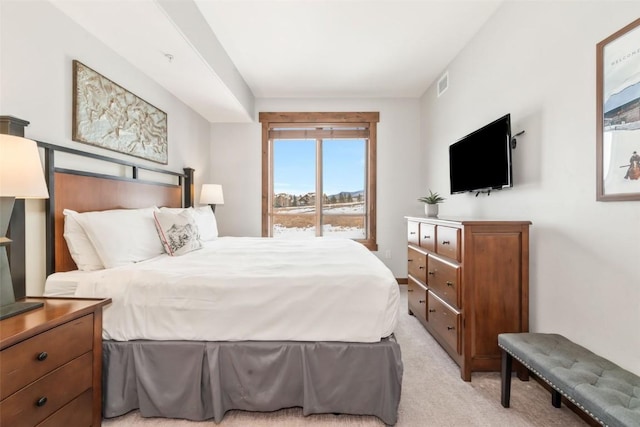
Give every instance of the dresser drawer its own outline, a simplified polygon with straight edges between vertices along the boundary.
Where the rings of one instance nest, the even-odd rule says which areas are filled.
[[[460,229],[451,227],[441,226],[437,226],[437,244],[436,251],[437,253],[455,260],[460,261]]]
[[[461,308],[460,279],[460,267],[456,264],[450,263],[430,255],[428,258],[428,269],[427,284],[432,291],[449,304],[459,309]]]
[[[57,369],[0,402],[0,425],[17,427],[34,425],[40,422],[84,392],[92,387],[92,374],[93,352],[88,352]]]
[[[419,223],[414,221],[408,221],[407,224],[407,239],[409,244],[413,244],[417,246],[419,243]]]
[[[436,229],[435,225],[423,223],[420,223],[419,229],[420,231],[420,246],[430,251],[435,251],[436,243]]]
[[[415,316],[420,318],[424,321],[426,321],[427,304],[427,288],[409,276],[408,281],[408,286],[407,290],[408,294],[408,304],[409,308],[414,315]]]
[[[416,250],[412,248],[408,248],[408,271],[410,275],[426,284],[426,279],[427,255]]]
[[[460,319],[460,314],[448,306],[430,291],[428,293],[428,311],[427,315],[429,324],[434,330],[452,350],[461,355],[460,347],[461,340]]]
[[[91,350],[93,345],[93,314],[82,317],[56,327],[5,349],[0,352],[0,382],[2,386],[0,390],[0,399],[4,399],[29,383],[75,358]]]

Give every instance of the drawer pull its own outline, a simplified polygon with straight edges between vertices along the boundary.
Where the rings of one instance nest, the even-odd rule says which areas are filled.
[[[450,243],[450,241],[442,241],[442,245],[449,245]]]
[[[450,281],[448,281],[446,282],[447,286],[452,287],[453,287],[453,283]]]
[[[413,259],[408,259],[408,262],[413,262]]]
[[[422,239],[431,239],[431,236],[426,235],[422,237],[424,238]]]
[[[424,266],[419,266],[419,269],[423,269],[426,267]]]
[[[428,274],[433,276],[434,275],[436,274],[435,271],[429,271]]]
[[[422,304],[426,302],[426,300],[419,300],[419,303]]]
[[[455,328],[456,327],[448,326],[447,325],[447,330],[454,330]]]
[[[411,289],[408,289],[407,292],[412,292],[415,290]]]
[[[43,361],[48,358],[48,353],[46,352],[42,352],[38,354],[36,358],[39,361]]]
[[[437,311],[434,309],[429,309],[428,311],[429,313],[433,313]]]
[[[412,235],[415,235],[416,233],[417,232],[413,231],[408,234]]]
[[[47,397],[45,397],[43,396],[38,399],[35,404],[38,407],[40,407],[44,406],[47,402]]]

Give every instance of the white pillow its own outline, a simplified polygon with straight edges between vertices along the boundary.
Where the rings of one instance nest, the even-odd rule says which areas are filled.
[[[164,207],[160,207],[159,210],[161,212],[179,213],[180,213],[186,210],[189,210],[194,209],[190,207],[186,208],[176,208]]]
[[[76,217],[95,249],[105,268],[112,268],[145,260],[160,255],[164,252],[162,244],[156,231],[153,214],[158,208],[153,207],[141,209],[121,209],[80,213]]]
[[[78,214],[75,210],[63,209],[64,221],[64,228],[63,235],[65,239],[71,256],[80,271],[91,271],[103,269],[105,268],[90,240],[76,218]]]
[[[203,207],[176,208],[160,207],[160,212],[166,212],[179,213],[186,210],[191,211],[198,227],[200,234],[200,239],[203,241],[208,241],[216,239],[218,236],[217,222],[214,214],[212,210],[209,206],[201,206]]]
[[[199,228],[202,241],[208,241],[216,239],[218,236],[217,220],[212,210],[209,206],[204,206],[200,207],[194,208],[194,217]]]
[[[158,234],[163,244],[165,252],[171,256],[178,256],[202,248],[199,231],[194,219],[191,209],[185,209],[178,213],[163,211],[165,212],[154,212],[155,223]]]

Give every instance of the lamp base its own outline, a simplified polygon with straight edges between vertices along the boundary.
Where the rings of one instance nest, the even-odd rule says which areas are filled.
[[[44,303],[40,302],[23,302],[19,301],[0,306],[0,320],[14,316],[44,306]]]

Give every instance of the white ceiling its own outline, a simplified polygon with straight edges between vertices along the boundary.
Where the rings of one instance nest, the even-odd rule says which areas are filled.
[[[419,97],[444,71],[446,67],[495,11],[502,1],[468,0],[219,0],[49,0],[56,6],[100,40],[211,122],[238,122],[254,120],[253,98],[376,97]],[[170,62],[165,53],[174,56]]]

